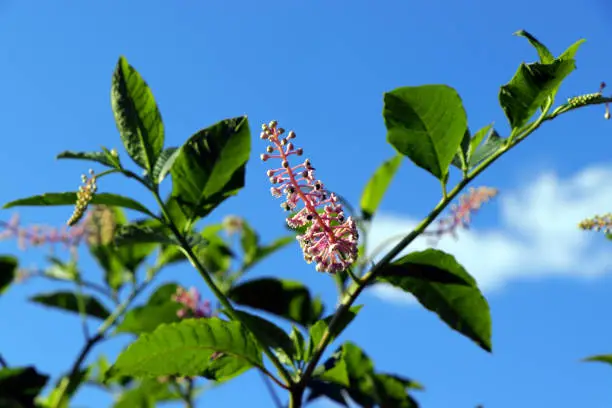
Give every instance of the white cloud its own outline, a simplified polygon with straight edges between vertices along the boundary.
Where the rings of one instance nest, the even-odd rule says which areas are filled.
[[[493,202],[485,205],[494,207],[499,213],[498,227],[491,229],[478,228],[478,215],[474,216],[472,230],[458,230],[459,238],[445,237],[434,246],[453,255],[475,277],[484,292],[499,289],[511,280],[540,279],[549,276],[596,277],[612,270],[612,247],[602,235],[582,231],[577,228],[577,223],[585,218],[612,211],[612,167],[590,167],[568,178],[560,178],[553,172],[544,173],[532,178],[528,184],[514,191],[503,190]],[[409,232],[416,224],[416,220],[409,217],[391,214],[380,214],[374,220],[368,242],[369,248],[374,248],[390,237]],[[388,301],[403,303],[414,301],[410,296],[390,286],[378,285],[369,292]],[[410,247],[410,251],[421,250],[433,246],[424,238],[419,238]]]

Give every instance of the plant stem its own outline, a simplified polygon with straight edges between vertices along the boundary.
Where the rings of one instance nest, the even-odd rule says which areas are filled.
[[[307,367],[296,388],[304,390],[315,368],[332,338],[331,334],[335,332],[344,315],[350,308],[364,288],[373,282],[379,272],[420,235],[472,180],[504,154],[523,140],[537,129],[542,123],[550,118],[566,112],[573,108],[568,108],[562,112],[559,108],[549,116],[548,112],[551,106],[548,106],[538,119],[517,132],[513,132],[513,139],[484,161],[473,169],[468,176],[461,180],[436,206],[421,222],[414,230],[407,235],[361,278],[360,282],[355,282],[348,288],[344,297],[316,348],[312,358]]]
[[[277,357],[270,349],[267,344],[258,337],[240,317],[229,300],[216,284],[208,271],[194,253],[190,245],[183,234],[177,228],[169,214],[164,203],[159,195],[158,191],[153,191],[156,200],[162,211],[162,213],[175,237],[179,242],[182,251],[190,262],[198,272],[214,295],[225,309],[227,313],[232,319],[240,323],[252,333],[254,338],[260,347],[276,368],[283,379],[287,384],[291,384],[292,380],[290,374]],[[274,378],[271,378],[277,382],[280,382]],[[266,372],[269,376],[271,373]]]
[[[264,374],[260,372],[261,377],[274,403],[277,408],[284,408],[284,407],[273,386],[269,378]]]
[[[302,402],[304,391],[304,387],[300,386],[293,388],[290,393],[290,396],[288,408],[301,408],[302,406]]]

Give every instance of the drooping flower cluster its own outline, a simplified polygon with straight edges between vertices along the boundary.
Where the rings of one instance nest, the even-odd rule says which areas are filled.
[[[81,176],[83,185],[79,187],[79,191],[77,193],[77,201],[73,213],[67,222],[67,225],[71,227],[78,223],[85,213],[97,190],[96,177],[93,170],[89,169],[90,178],[89,178],[84,174]]]
[[[183,305],[183,308],[176,313],[179,318],[207,318],[212,316],[212,311],[210,301],[201,301],[201,295],[195,287],[191,287],[188,291],[181,287],[178,287],[175,294],[172,296],[172,300]]]
[[[302,248],[305,260],[309,263],[316,262],[316,271],[334,273],[345,270],[357,260],[358,246],[358,231],[355,221],[350,217],[345,216],[343,208],[336,195],[327,191],[321,181],[316,179],[314,169],[309,158],[294,166],[289,165],[290,156],[302,156],[304,150],[295,147],[292,141],[296,138],[295,132],[291,131],[284,137],[285,129],[279,128],[275,120],[262,127],[261,138],[270,142],[265,154],[260,155],[262,160],[277,159],[281,160],[281,167],[266,171],[272,185],[271,192],[275,198],[284,195],[285,201],[280,205],[284,210],[295,212],[287,218],[288,225],[293,228],[307,226],[306,233],[296,236]],[[302,207],[297,209],[301,201]]]
[[[498,194],[498,190],[494,188],[482,186],[484,187],[470,188],[467,194],[462,195],[459,199],[459,204],[450,206],[450,215],[438,221],[438,228],[433,231],[427,231],[423,234],[439,237],[446,234],[450,234],[456,237],[456,230],[461,227],[467,229],[471,221],[471,215],[477,211],[485,203],[489,201]]]
[[[579,228],[585,230],[593,230],[598,232],[601,231],[607,234],[612,233],[612,213],[608,213],[603,215],[597,215],[589,219],[584,220],[579,223]]]

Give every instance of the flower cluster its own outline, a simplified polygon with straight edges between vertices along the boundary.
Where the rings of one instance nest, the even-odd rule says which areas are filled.
[[[584,220],[579,223],[579,228],[585,230],[603,231],[604,233],[608,234],[612,232],[612,213],[608,213],[601,216],[598,215],[592,218]]]
[[[81,177],[83,185],[79,187],[79,191],[77,193],[77,201],[73,213],[67,223],[68,226],[73,226],[78,223],[85,213],[97,190],[96,177],[93,170],[89,170],[90,178],[83,174]]]
[[[437,229],[433,231],[426,231],[424,235],[432,235],[439,237],[448,233],[456,237],[456,230],[460,227],[467,229],[471,221],[471,215],[477,211],[482,205],[490,200],[497,195],[498,191],[496,188],[484,187],[470,188],[467,194],[462,195],[459,199],[459,204],[451,206],[449,216],[439,220]]]
[[[201,295],[195,287],[191,287],[188,291],[181,287],[178,287],[175,294],[172,296],[172,300],[183,305],[183,308],[176,313],[179,318],[207,318],[212,316],[210,301],[201,301]]]
[[[60,229],[53,227],[42,225],[34,225],[27,227],[20,226],[20,217],[16,212],[8,222],[0,221],[0,228],[4,228],[0,233],[0,240],[4,240],[16,237],[20,249],[25,250],[28,246],[37,247],[49,244],[54,246],[56,244],[62,244],[67,248],[76,248],[88,235],[88,230],[87,225],[90,217],[89,214],[82,219],[80,223],[76,225],[68,231],[65,226]]]
[[[574,97],[568,99],[568,104],[574,107],[579,107],[584,106],[595,103],[600,103],[604,99],[603,92],[606,86],[606,82],[601,82],[598,92],[589,94],[582,95]],[[605,111],[604,118],[608,121],[611,117],[609,104],[605,102]]]
[[[343,208],[336,195],[327,191],[321,181],[315,178],[314,168],[308,158],[296,166],[290,166],[289,160],[291,156],[302,156],[303,150],[294,146],[293,141],[297,136],[292,130],[283,138],[284,129],[279,128],[275,120],[262,127],[261,138],[270,142],[265,154],[261,155],[261,160],[280,159],[282,167],[266,171],[272,185],[271,192],[274,197],[286,196],[281,206],[284,210],[295,212],[286,219],[291,228],[307,227],[305,233],[297,236],[307,263],[315,262],[317,271],[333,273],[344,270],[356,261],[358,250],[358,232],[356,224],[352,217],[346,217]],[[298,210],[300,201],[303,206]]]

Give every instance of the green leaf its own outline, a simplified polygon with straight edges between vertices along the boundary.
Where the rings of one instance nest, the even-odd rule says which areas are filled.
[[[291,235],[278,238],[269,244],[260,246],[257,247],[255,253],[248,261],[244,263],[243,268],[243,272],[252,267],[262,260],[291,243],[295,242],[295,236]]]
[[[325,363],[317,367],[313,372],[313,378],[324,381],[330,382],[347,387],[350,385],[348,369],[345,361],[342,357],[342,351],[336,351]]]
[[[182,305],[172,300],[172,296],[176,293],[178,285],[173,283],[169,283],[158,288],[150,297],[147,304],[133,308],[127,312],[124,318],[115,329],[115,334],[124,333],[129,333],[136,334],[149,333],[153,331],[162,324],[172,323],[180,321],[177,312],[182,309]]]
[[[114,240],[115,245],[121,246],[126,244],[137,243],[150,243],[169,244],[173,245],[177,244],[177,241],[162,230],[142,225],[134,224],[126,224],[128,225],[123,225],[118,228],[115,233]]]
[[[414,295],[423,306],[437,314],[448,326],[471,339],[486,351],[491,351],[491,319],[488,303],[478,288],[476,282],[455,259],[453,256],[438,250],[430,249],[424,251],[410,253],[382,269],[378,277],[379,281],[388,283]]]
[[[282,350],[286,355],[290,357],[294,356],[296,352],[294,344],[292,340],[286,332],[270,321],[259,316],[242,311],[236,310],[236,313],[240,316],[240,320],[244,323],[255,336],[266,343],[266,345],[272,348]]]
[[[548,49],[548,48],[541,43],[533,36],[525,30],[519,30],[513,34],[517,36],[525,37],[536,50],[539,56],[541,63],[546,64],[552,63],[555,59],[552,53]]]
[[[34,401],[36,396],[41,392],[48,380],[49,376],[41,374],[33,367],[21,367],[19,368],[8,368],[0,369],[0,406],[5,407],[35,407]]]
[[[346,369],[349,375],[349,387],[347,390],[352,399],[359,404],[363,406],[372,406],[375,402],[372,396],[374,390],[371,378],[374,374],[374,364],[364,351],[351,342],[345,342],[340,349],[342,358],[346,365]]]
[[[418,408],[418,403],[408,394],[408,390],[412,388],[410,382],[407,382],[400,378],[392,375],[382,374],[375,373],[372,377],[372,382],[374,386],[374,394],[378,403],[381,407],[414,408]]]
[[[253,260],[257,254],[259,245],[259,236],[244,219],[242,222],[242,232],[240,242],[244,255],[243,263],[248,265],[253,262]]]
[[[553,97],[562,82],[575,68],[575,63],[573,59],[562,60],[558,59],[549,64],[534,63],[528,64],[522,63],[509,83],[501,87],[499,94],[500,103],[513,130],[522,128],[536,112],[549,98]]]
[[[560,55],[558,59],[561,60],[571,60],[575,59],[575,56],[579,48],[586,40],[582,39],[580,39],[571,45]]]
[[[4,205],[4,209],[20,206],[60,206],[65,205],[72,206],[76,204],[77,200],[77,192],[65,192],[63,193],[47,193],[16,200],[10,202]],[[91,204],[103,205],[120,207],[134,210],[155,218],[153,213],[140,203],[128,197],[109,193],[96,193],[92,199]]]
[[[245,184],[245,167],[250,155],[250,132],[247,118],[244,116],[222,121],[193,135],[181,148],[171,170],[173,185],[172,195],[180,206],[184,214],[189,218],[203,217],[207,215],[222,202],[229,197],[236,194]]]
[[[252,366],[263,366],[260,350],[252,338],[250,333],[236,321],[227,322],[216,318],[204,318],[202,319],[185,319],[178,323],[160,325],[154,332],[141,336],[119,355],[118,359],[109,372],[109,376],[122,375],[129,375],[137,377],[150,376],[156,377],[169,375],[186,376],[197,376],[206,370],[214,360],[210,358],[218,352],[239,358],[247,362]]]
[[[130,66],[124,57],[120,57],[112,77],[111,94],[111,103],[115,121],[125,148],[134,162],[151,174],[156,162],[162,151],[164,143],[164,128],[161,115],[150,88],[134,67]]]
[[[360,205],[364,220],[370,220],[377,210],[393,178],[397,172],[401,164],[403,157],[397,154],[395,157],[384,162],[375,172],[368,182],[362,194]]]
[[[605,363],[611,365],[612,365],[612,354],[608,354],[604,355],[596,355],[583,359],[583,361],[588,362],[598,362]]]
[[[317,322],[309,330],[310,335],[308,356],[310,356],[319,345],[325,332],[329,327],[331,322],[334,317],[334,313]],[[352,306],[346,313],[343,313],[342,317],[338,324],[331,333],[331,339],[329,343],[333,342],[338,335],[351,323],[363,306],[363,305]]]
[[[37,295],[30,298],[31,301],[38,303],[42,305],[79,314],[78,299],[75,293],[63,291],[50,293]],[[97,318],[104,320],[110,316],[110,313],[102,303],[94,297],[90,295],[83,295],[84,311],[88,316]]]
[[[348,403],[343,395],[344,387],[334,383],[330,383],[317,380],[310,380],[307,385],[310,390],[310,393],[306,399],[307,403],[312,401],[323,396],[339,404],[344,407],[349,407]]]
[[[113,168],[118,168],[117,163],[111,160],[106,153],[102,152],[83,152],[65,151],[60,153],[55,157],[58,159],[72,159],[89,161],[96,162],[105,166]]]
[[[200,375],[217,383],[225,382],[249,370],[253,366],[248,361],[241,358],[220,353],[222,354],[213,355],[211,363],[206,367]]]
[[[4,293],[8,288],[8,287],[13,281],[16,275],[18,263],[16,257],[6,256],[0,256],[0,294]]]
[[[469,164],[470,168],[474,168],[495,153],[505,146],[506,140],[501,137],[496,131],[489,126],[487,126],[476,133],[470,147],[471,151]],[[480,142],[485,134],[488,135],[484,143],[480,144]]]
[[[151,177],[157,184],[161,183],[170,171],[180,152],[178,148],[174,147],[170,147],[163,150],[154,167]]]
[[[294,360],[299,361],[306,361],[306,345],[304,337],[301,331],[296,327],[292,325],[292,330],[290,334],[290,338],[294,345],[295,351]]]
[[[318,298],[313,299],[307,287],[296,281],[284,280],[272,278],[261,278],[250,280],[231,288],[228,294],[229,298],[238,304],[266,311],[304,326],[308,326],[317,321],[323,312],[323,306]]]
[[[471,133],[468,127],[467,128],[457,152],[452,161],[451,164],[455,166],[464,171],[469,170],[469,161],[470,149]]]
[[[418,166],[426,170],[442,181],[448,172],[449,167],[460,145],[467,128],[467,117],[460,97],[454,89],[445,85],[426,85],[417,87],[404,87],[385,93],[383,114],[387,131],[387,140],[400,153],[408,157]]]

